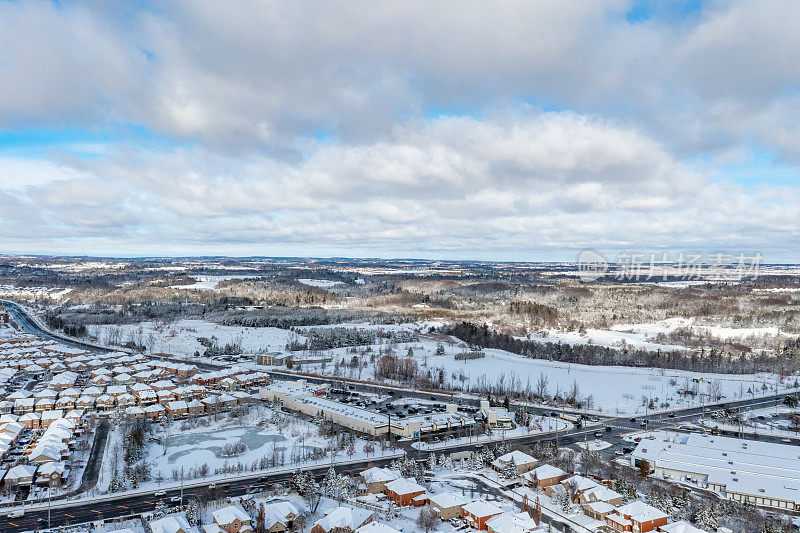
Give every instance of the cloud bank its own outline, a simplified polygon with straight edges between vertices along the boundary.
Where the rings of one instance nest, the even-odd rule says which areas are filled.
[[[94,4],[34,2],[0,3],[0,247],[9,252],[136,254],[366,255],[525,259],[570,258],[579,249],[630,250],[759,251],[776,260],[793,259],[800,240],[798,169],[800,157],[800,6],[784,2],[712,2],[679,14],[659,12],[631,21],[631,2],[442,2],[426,5],[390,2],[206,2]]]

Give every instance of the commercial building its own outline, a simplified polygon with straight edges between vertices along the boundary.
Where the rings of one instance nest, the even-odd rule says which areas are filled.
[[[639,468],[645,460],[651,471],[661,478],[692,483],[700,487],[714,492],[726,499],[772,509],[787,511],[800,511],[800,453],[796,446],[746,440],[727,437],[667,432],[656,432],[638,444],[631,457],[632,466]]]

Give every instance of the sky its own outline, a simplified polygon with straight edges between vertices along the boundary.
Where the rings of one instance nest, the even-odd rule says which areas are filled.
[[[539,0],[406,2],[388,1],[137,1],[93,2],[0,0],[0,252],[93,255],[230,255],[384,257],[516,260],[571,260],[586,248],[613,257],[621,253],[760,253],[766,262],[800,262],[800,3],[788,1]]]

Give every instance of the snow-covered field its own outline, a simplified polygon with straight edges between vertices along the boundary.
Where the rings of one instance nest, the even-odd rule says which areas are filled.
[[[169,288],[179,289],[211,291],[215,290],[220,282],[235,279],[252,279],[260,277],[256,275],[221,275],[199,276],[192,276],[196,281],[195,283],[183,285],[173,285]]]
[[[728,400],[774,393],[776,385],[782,392],[795,382],[791,376],[782,383],[778,375],[770,374],[713,374],[663,369],[582,365],[528,358],[498,349],[484,349],[485,358],[464,361],[455,359],[454,355],[466,349],[462,343],[446,344],[444,355],[434,355],[438,342],[424,338],[418,342],[395,345],[395,353],[404,355],[410,346],[413,350],[413,356],[418,362],[420,371],[435,374],[441,369],[446,383],[456,388],[461,386],[462,378],[465,389],[483,384],[493,384],[502,380],[507,386],[514,381],[523,391],[529,383],[532,389],[541,375],[547,376],[549,394],[553,395],[557,390],[564,393],[577,383],[581,396],[593,395],[594,410],[604,413],[625,415],[645,412],[641,398],[658,399],[656,404],[669,403],[669,410],[696,405],[702,400],[707,404],[710,388],[717,386],[724,399]],[[329,351],[335,361],[326,365],[310,365],[306,370],[328,375],[359,377],[359,373],[351,373],[348,363],[353,355],[346,348]],[[685,398],[678,394],[678,390],[694,386],[697,378],[698,396]],[[361,370],[360,379],[373,379],[373,365],[368,364]],[[372,346],[373,353],[377,353],[379,346]]]
[[[660,343],[653,340],[657,334],[668,334],[680,328],[685,328],[698,335],[713,337],[722,340],[743,339],[762,336],[769,337],[783,336],[794,339],[797,335],[785,332],[776,327],[736,328],[703,324],[694,319],[678,318],[672,318],[656,322],[635,324],[621,324],[613,326],[609,329],[588,328],[584,333],[551,329],[531,334],[524,338],[546,342],[559,342],[574,345],[592,344],[614,348],[628,348],[654,350],[685,350],[686,346]]]
[[[326,289],[345,284],[341,281],[319,279],[315,279],[301,278],[296,281],[302,284],[309,286]]]
[[[156,322],[145,322],[127,325],[91,325],[87,327],[89,334],[97,337],[99,342],[109,345],[115,344],[113,340],[118,339],[121,344],[133,340],[146,346],[153,353],[166,353],[191,357],[197,350],[201,355],[206,348],[196,339],[199,337],[210,338],[215,337],[220,346],[230,343],[240,344],[242,351],[250,353],[260,351],[282,351],[293,333],[288,330],[268,327],[258,328],[249,328],[234,326],[224,326],[203,320],[185,319],[167,325]]]

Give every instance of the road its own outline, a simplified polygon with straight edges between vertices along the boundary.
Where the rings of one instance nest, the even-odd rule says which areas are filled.
[[[61,507],[68,502],[53,502],[58,507],[51,509],[50,518],[53,527],[76,524],[149,512],[153,511],[159,499],[172,506],[180,504],[170,500],[174,497],[180,497],[181,489],[170,489],[160,496],[153,494],[123,496],[107,501],[98,501]],[[233,497],[245,495],[251,488],[289,482],[293,474],[284,472],[276,474],[244,474],[234,482],[219,483],[212,489],[207,486],[197,488],[185,488],[183,492],[184,501],[199,497],[205,501],[218,498]],[[26,512],[23,518],[0,517],[0,531],[23,531],[46,528],[46,524],[40,524],[39,519],[47,521],[48,511],[44,510]],[[307,470],[318,480],[323,479],[330,466],[323,466]],[[335,469],[341,473],[356,473],[364,468],[360,465],[346,465]],[[378,459],[363,462],[375,466],[387,466],[392,459]]]
[[[506,439],[511,444],[530,444],[547,441],[557,441],[560,446],[568,446],[587,440],[594,440],[596,431],[602,433],[602,439],[611,442],[612,446],[602,452],[610,461],[623,446],[629,445],[620,437],[636,431],[674,428],[681,423],[696,423],[699,418],[727,408],[744,410],[774,406],[790,393],[782,393],[766,398],[741,399],[711,406],[697,406],[674,411],[674,418],[666,412],[638,416],[633,420],[627,417],[604,417],[586,427],[566,430],[556,433],[534,434]],[[51,512],[52,526],[80,523],[147,512],[152,511],[159,499],[152,493],[146,495],[124,496],[108,501],[98,501],[90,503],[53,502],[58,507]],[[184,490],[184,499],[202,494],[206,499],[216,496],[237,496],[243,495],[259,480],[273,484],[287,482],[292,475],[288,473],[245,475],[233,482],[219,483],[213,490],[209,489],[210,481],[202,487]],[[73,346],[97,352],[97,347],[67,338],[43,329],[15,304],[9,302],[5,305],[13,315],[16,322],[26,331]],[[47,519],[47,510],[26,513],[24,517],[15,519],[0,516],[0,531],[21,531],[45,527],[38,523],[39,519]],[[485,444],[460,444],[448,446],[446,442],[434,451],[438,454],[444,452],[472,451]],[[358,472],[368,467],[388,464],[390,460],[366,460],[360,463],[341,467],[341,471]],[[450,398],[451,394],[419,391],[407,391],[403,389],[401,395],[427,399],[433,397],[440,401]],[[394,388],[374,384],[352,383],[346,385],[358,391],[386,393]],[[431,451],[420,451],[411,447],[411,441],[399,443],[409,456],[421,459],[426,458]],[[320,467],[309,470],[318,478],[324,477],[328,467]],[[179,490],[170,490],[160,499],[168,501],[171,497],[180,495]],[[780,443],[781,437],[761,436],[761,440]],[[285,379],[298,378],[277,372],[273,376]],[[460,399],[474,405],[480,400]],[[536,408],[536,412],[547,413],[550,409]],[[308,378],[314,381],[326,381],[321,378]],[[800,445],[800,439],[794,438],[792,442]],[[642,422],[646,422],[646,429],[641,426]]]

